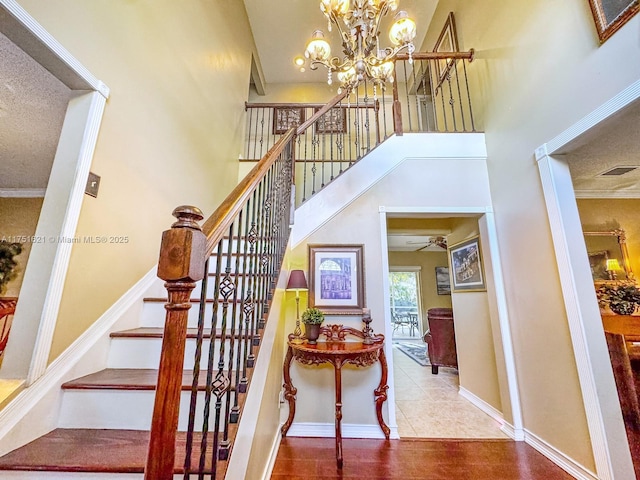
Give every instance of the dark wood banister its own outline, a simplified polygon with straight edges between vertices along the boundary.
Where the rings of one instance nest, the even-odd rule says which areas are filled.
[[[206,253],[207,255],[211,254],[216,245],[223,237],[239,211],[241,210],[256,186],[278,158],[288,143],[293,139],[296,131],[292,128],[278,140],[278,141],[263,158],[243,179],[232,191],[215,211],[205,222],[202,227],[202,231],[207,236]]]
[[[158,276],[165,281],[168,297],[162,347],[148,450],[145,469],[145,480],[173,480],[177,431],[186,337],[188,312],[191,307],[191,293],[197,282],[203,278],[206,259],[220,241],[259,183],[295,136],[293,127],[273,146],[265,156],[232,191],[201,228],[198,223],[204,217],[198,208],[187,206],[177,207],[172,214],[178,219],[163,235],[158,268]]]
[[[433,60],[456,59],[463,59],[472,62],[475,55],[475,49],[471,49],[467,52],[414,52],[412,55],[413,60]],[[406,53],[397,54],[396,60],[408,60],[410,55]]]

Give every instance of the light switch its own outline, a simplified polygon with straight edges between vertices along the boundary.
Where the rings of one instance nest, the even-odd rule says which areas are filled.
[[[93,197],[97,197],[100,181],[101,177],[97,175],[90,171],[89,174],[85,190],[85,193]]]

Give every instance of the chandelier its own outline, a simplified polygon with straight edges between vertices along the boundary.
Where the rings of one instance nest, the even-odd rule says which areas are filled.
[[[370,79],[375,87],[379,84],[383,89],[386,81],[393,82],[394,61],[397,54],[406,48],[409,55],[409,62],[412,63],[412,54],[415,48],[412,42],[416,34],[416,24],[405,11],[398,11],[395,15],[394,22],[389,31],[389,38],[393,46],[380,49],[380,21],[386,14],[398,10],[399,0],[321,0],[320,7],[328,21],[328,30],[332,31],[332,23],[336,26],[341,37],[344,57],[331,56],[331,47],[324,37],[324,33],[320,30],[314,31],[305,51],[305,56],[311,60],[311,69],[315,70],[321,65],[328,69],[328,84],[332,84],[334,71],[341,84],[339,94],[343,88],[350,90],[357,86],[363,79]]]

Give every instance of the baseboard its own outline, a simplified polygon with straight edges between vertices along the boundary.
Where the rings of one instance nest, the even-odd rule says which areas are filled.
[[[270,454],[269,459],[262,477],[262,480],[268,480],[271,478],[272,474],[274,468],[282,437],[281,432],[282,422],[278,427],[277,435],[275,437],[272,445]]]
[[[156,279],[156,266],[150,271],[119,299],[89,328],[57,358],[48,366],[44,374],[28,387],[18,394],[0,413],[0,439],[4,439],[18,424],[32,410],[48,395],[56,389],[60,389],[60,385],[66,380],[65,376],[81,361],[83,356],[88,353],[97,342],[103,338],[126,311],[136,302],[143,298],[146,291]],[[0,453],[4,453],[20,445],[8,447],[4,444]],[[32,435],[39,436],[37,431]],[[58,410],[57,404],[54,411]]]
[[[461,386],[459,388],[459,394],[464,398],[470,402],[479,409],[499,423],[500,423],[501,427],[505,422],[502,412],[501,412],[491,405],[479,397],[468,390]]]
[[[516,430],[514,426],[510,423],[505,420],[501,427],[501,431],[516,441],[524,441],[525,439],[524,431],[521,429]]]
[[[598,476],[563,453],[536,435],[524,428],[525,438],[525,442],[542,454],[568,473],[578,480],[598,480]]]
[[[335,423],[298,423],[294,422],[291,426],[287,434],[288,436],[297,437],[321,437],[326,438],[335,437]],[[378,425],[346,424],[342,424],[342,438],[356,438],[383,439],[386,438]]]

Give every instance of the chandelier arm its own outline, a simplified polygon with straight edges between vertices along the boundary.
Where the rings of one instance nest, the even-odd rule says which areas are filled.
[[[340,35],[343,45],[343,50],[345,55],[349,56],[354,54],[353,48],[349,41],[349,36],[345,30],[342,27],[338,19],[332,10],[330,14],[330,19],[336,26]]]

